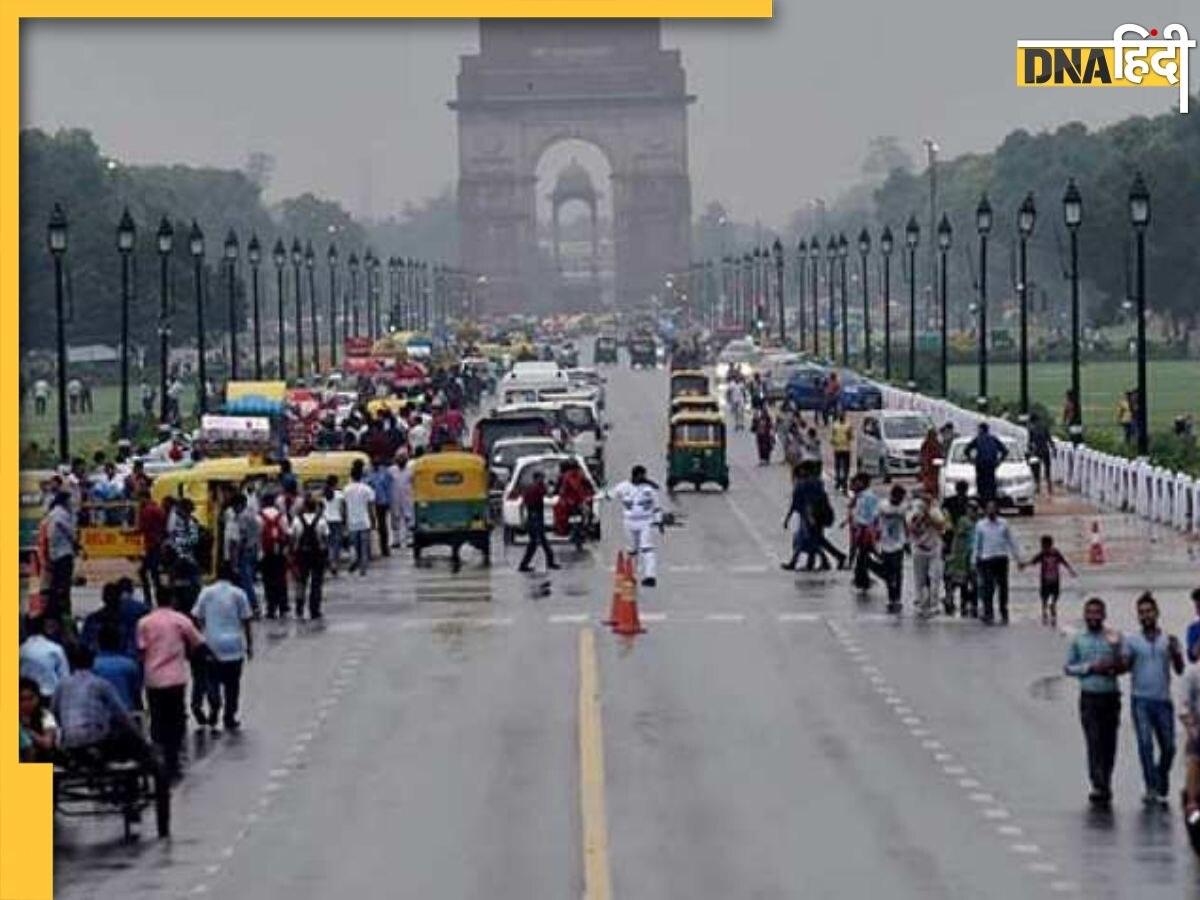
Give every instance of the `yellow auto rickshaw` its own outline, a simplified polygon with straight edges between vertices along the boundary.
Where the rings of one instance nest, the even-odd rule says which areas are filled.
[[[360,451],[317,451],[291,460],[292,470],[298,480],[300,492],[304,494],[316,494],[322,491],[329,476],[336,476],[339,487],[345,487],[350,481],[351,472],[355,462],[361,462],[365,472],[371,469],[369,455]]]
[[[727,462],[725,422],[719,414],[683,412],[671,418],[668,444],[667,487],[670,492],[680,483],[691,483],[697,491],[706,483],[716,483],[725,491],[729,484],[729,471]]]
[[[189,499],[194,505],[194,516],[202,534],[202,545],[219,549],[223,544],[221,513],[234,493],[251,484],[261,496],[264,486],[277,484],[281,467],[258,457],[235,457],[203,460],[188,468],[165,472],[154,479],[151,488],[151,497],[160,504],[168,497],[178,500]],[[220,552],[208,552],[207,558],[197,560],[211,577],[215,575]]]
[[[703,371],[691,369],[681,369],[672,372],[670,378],[670,399],[673,400],[681,396],[707,396],[710,392],[709,378]]]
[[[454,568],[460,565],[459,555],[462,544],[469,544],[480,551],[485,565],[490,564],[490,522],[488,499],[488,474],[486,461],[476,454],[458,451],[446,451],[422,456],[411,463],[414,508],[413,559],[419,561],[424,548],[436,545],[451,546]]]
[[[670,414],[672,418],[680,413],[699,413],[720,414],[720,407],[718,399],[710,395],[680,395],[671,400]]]

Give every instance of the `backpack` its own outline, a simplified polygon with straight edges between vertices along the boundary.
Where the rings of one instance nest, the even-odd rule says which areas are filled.
[[[306,559],[314,559],[322,557],[324,554],[317,526],[321,519],[319,514],[309,521],[304,515],[300,516],[301,532],[298,543],[298,548],[302,557]]]
[[[262,525],[261,542],[264,555],[273,557],[283,554],[286,541],[286,536],[283,524],[283,515],[278,514],[270,516],[266,515],[262,516]]]

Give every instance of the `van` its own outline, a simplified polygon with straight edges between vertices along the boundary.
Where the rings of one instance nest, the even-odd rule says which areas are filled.
[[[546,385],[561,384],[569,384],[569,379],[566,372],[554,360],[549,361],[517,361],[502,380],[502,385],[534,383]]]

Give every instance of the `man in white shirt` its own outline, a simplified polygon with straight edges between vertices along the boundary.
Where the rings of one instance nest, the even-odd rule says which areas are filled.
[[[663,522],[658,495],[658,486],[647,478],[645,468],[639,464],[632,468],[630,480],[618,484],[612,491],[612,495],[621,502],[623,508],[628,552],[638,560],[642,586],[656,587],[656,550],[653,530],[656,526],[661,531]]]
[[[427,450],[430,436],[430,428],[424,418],[419,413],[414,416],[408,432],[408,442],[413,455],[419,455]]]
[[[48,403],[51,391],[49,383],[44,379],[38,379],[33,386],[33,394],[35,402],[35,413],[39,416],[47,415]]]
[[[360,575],[365,576],[370,558],[370,549],[372,529],[371,512],[375,502],[375,490],[364,480],[364,466],[361,460],[356,460],[351,471],[351,482],[343,492],[346,520],[346,527],[350,545],[354,548],[355,558],[350,567],[350,571],[359,571]]]
[[[396,452],[394,463],[390,466],[391,482],[391,500],[390,507],[392,548],[398,548],[411,542],[411,531],[413,520],[412,486],[407,454],[402,449]],[[406,534],[410,539],[405,539]]]

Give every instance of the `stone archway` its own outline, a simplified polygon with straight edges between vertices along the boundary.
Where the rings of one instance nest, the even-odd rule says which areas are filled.
[[[482,20],[480,27],[480,54],[462,57],[454,109],[458,116],[459,168],[460,265],[488,277],[490,303],[500,311],[535,310],[540,306],[533,292],[536,263],[536,166],[547,147],[571,138],[596,145],[610,161],[617,305],[639,305],[662,284],[665,273],[685,271],[690,259],[690,183],[688,168],[686,111],[694,97],[688,94],[678,51],[662,50],[658,21]]]

